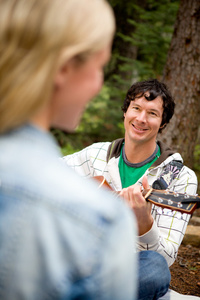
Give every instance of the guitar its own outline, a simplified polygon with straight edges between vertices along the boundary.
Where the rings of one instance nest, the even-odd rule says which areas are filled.
[[[148,190],[144,190],[143,193],[144,198],[148,201],[159,207],[173,210],[178,211],[182,213],[193,214],[194,210],[200,207],[200,197],[186,194],[173,192],[166,190],[158,190],[151,188]],[[94,176],[96,177],[92,177],[99,182],[100,182],[99,189],[103,186],[107,188],[111,191],[115,191],[112,188],[106,180],[104,176]],[[118,193],[120,192],[115,192]]]

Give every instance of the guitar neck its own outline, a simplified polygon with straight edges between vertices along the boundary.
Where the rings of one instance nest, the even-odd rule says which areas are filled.
[[[197,209],[200,205],[200,197],[181,193],[177,193],[166,190],[158,190],[151,188],[151,189],[143,191],[143,195],[147,201],[148,201],[159,207],[163,208],[167,208],[173,210],[178,211],[182,213],[192,214],[196,208]],[[94,179],[98,181],[100,183],[99,187],[105,186],[106,187],[111,191],[113,191],[112,187],[109,184],[103,176],[95,176]],[[118,193],[120,192],[115,192]]]

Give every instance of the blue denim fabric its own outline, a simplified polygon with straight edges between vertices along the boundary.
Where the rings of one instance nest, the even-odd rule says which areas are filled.
[[[158,299],[167,293],[171,278],[170,272],[166,261],[164,257],[158,253],[153,251],[143,251],[139,253],[139,268],[138,277],[139,275],[138,282],[139,282],[138,297],[139,300],[154,300]]]
[[[58,158],[60,153],[54,140],[49,134],[29,125],[28,125],[0,137],[0,260],[0,299],[8,300],[25,299],[31,300],[50,299],[99,299],[132,300],[136,299],[136,292],[137,257],[135,253],[135,244],[136,227],[134,216],[121,200],[116,200],[106,191],[97,189],[96,183],[80,178],[71,170],[62,165]]]

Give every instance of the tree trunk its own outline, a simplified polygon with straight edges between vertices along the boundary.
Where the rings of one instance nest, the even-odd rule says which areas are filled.
[[[171,91],[176,103],[175,114],[170,123],[161,135],[161,139],[182,155],[184,159],[185,164],[192,168],[193,166],[193,154],[198,135],[198,129],[200,121],[200,0],[181,0],[173,35],[164,72],[163,80],[167,85]]]

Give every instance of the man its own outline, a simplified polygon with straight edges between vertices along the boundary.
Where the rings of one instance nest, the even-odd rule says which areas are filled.
[[[173,115],[175,104],[173,99],[165,84],[155,79],[133,84],[127,93],[122,109],[124,113],[124,119],[125,137],[112,142],[96,143],[88,147],[77,153],[64,157],[64,161],[83,177],[92,177],[103,175],[112,188],[117,191],[121,191],[121,195],[125,197],[130,203],[134,211],[137,218],[139,235],[138,240],[138,250],[142,252],[145,250],[152,250],[161,254],[166,260],[169,266],[173,264],[184,235],[190,216],[166,209],[162,210],[146,201],[142,195],[141,191],[142,185],[147,189],[149,185],[159,189],[168,189],[172,191],[191,194],[196,194],[197,186],[197,179],[195,173],[187,167],[183,165],[183,159],[179,153],[174,153],[171,149],[161,142],[157,140],[157,135],[166,127]]]

